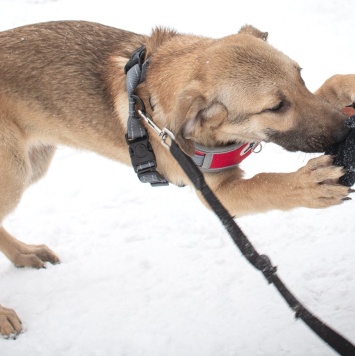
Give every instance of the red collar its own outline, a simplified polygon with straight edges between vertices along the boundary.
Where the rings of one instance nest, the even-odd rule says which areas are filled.
[[[223,147],[213,148],[209,148],[202,146],[198,144],[195,144],[195,153],[192,158],[195,164],[199,167],[201,171],[206,172],[216,172],[228,169],[233,167],[239,164],[247,157],[252,153],[259,144],[258,142],[249,143],[241,144],[239,143]]]

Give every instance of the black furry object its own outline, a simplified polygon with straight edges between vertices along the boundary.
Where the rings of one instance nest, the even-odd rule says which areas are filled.
[[[325,154],[329,154],[335,156],[334,161],[334,165],[338,166],[342,166],[347,170],[346,174],[339,179],[339,183],[345,186],[349,187],[355,184],[355,115],[348,118],[345,123],[347,127],[351,128],[350,132],[345,140],[339,143],[331,145],[326,149]]]

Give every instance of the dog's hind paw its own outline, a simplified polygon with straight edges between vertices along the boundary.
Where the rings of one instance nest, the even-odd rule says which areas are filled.
[[[0,334],[3,338],[10,339],[16,339],[17,337],[22,331],[23,330],[21,321],[14,310],[3,307],[0,304]]]
[[[56,264],[61,263],[59,259],[52,250],[51,250],[45,245],[29,245],[21,244],[21,249],[15,255],[12,261],[16,267],[30,267],[39,269],[40,268],[45,268],[45,262],[48,262],[52,264]]]
[[[46,245],[29,245],[22,242],[18,240],[8,233],[4,228],[0,226],[0,251],[3,252],[16,267],[26,267],[41,268],[45,268],[45,263],[48,262],[54,264],[60,263],[60,261],[53,251],[49,249]]]

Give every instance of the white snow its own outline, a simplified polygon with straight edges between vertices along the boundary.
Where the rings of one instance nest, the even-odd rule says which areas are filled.
[[[17,310],[27,330],[15,340],[0,339],[0,356],[40,355],[76,355],[155,356],[334,355],[333,351],[312,333],[302,321],[295,321],[293,314],[273,286],[268,285],[261,274],[252,268],[235,247],[215,216],[204,208],[190,188],[167,187],[154,189],[139,182],[132,169],[93,154],[60,148],[46,177],[27,191],[17,210],[6,220],[5,227],[25,243],[45,243],[57,253],[63,263],[42,270],[16,269],[4,256],[0,257],[0,304]],[[91,20],[137,32],[149,33],[152,27],[159,25],[172,27],[180,31],[216,37],[236,32],[247,22],[269,33],[269,42],[299,62],[303,69],[303,77],[311,90],[315,90],[326,79],[334,73],[355,73],[354,16],[355,5],[352,0],[283,1],[268,0],[196,2],[188,1],[146,1],[0,0],[0,30],[30,23],[63,19]],[[238,222],[260,252],[268,254],[278,267],[279,275],[302,302],[324,321],[355,343],[355,205],[352,201],[324,210],[297,209],[291,212],[274,212],[240,218]],[[265,145],[262,153],[252,155],[243,165],[249,175],[262,171],[293,171],[305,163],[311,155],[288,153],[275,146]]]

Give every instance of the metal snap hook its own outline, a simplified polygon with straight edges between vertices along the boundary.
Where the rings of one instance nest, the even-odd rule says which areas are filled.
[[[256,153],[257,154],[261,152],[263,148],[262,144],[259,142],[255,147],[253,151],[253,153]]]
[[[134,101],[135,105],[138,104],[140,106],[141,110],[141,112],[145,113],[146,111],[145,105],[142,99],[137,95],[132,94],[131,97]]]

